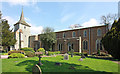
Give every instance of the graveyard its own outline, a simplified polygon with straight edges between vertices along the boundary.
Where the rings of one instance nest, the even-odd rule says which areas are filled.
[[[70,54],[68,59],[64,59],[66,58],[62,55],[55,55],[57,56],[43,57],[41,59],[41,63],[44,64],[40,66],[40,67],[43,73],[44,72],[118,72],[118,64],[113,62],[113,61],[101,59],[91,58],[88,57],[80,59],[82,57],[80,56],[73,56],[72,58]],[[39,59],[36,55],[36,57],[20,58],[14,58],[6,59],[2,59],[2,72],[31,72],[32,74],[32,67],[39,62]]]

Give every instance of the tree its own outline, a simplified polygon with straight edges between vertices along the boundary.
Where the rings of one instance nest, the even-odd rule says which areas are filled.
[[[44,28],[41,35],[40,36],[40,40],[41,40],[43,45],[44,45],[45,50],[49,51],[53,49],[52,48],[53,45],[56,41],[56,35],[54,31],[55,30],[49,27],[45,27],[47,28]]]
[[[114,21],[115,20],[119,19],[118,18],[117,14],[107,14],[109,15],[104,16],[106,15],[101,16],[101,24],[109,25],[113,25],[112,24]]]
[[[119,49],[120,51],[120,44],[119,46],[120,42],[120,17],[118,21],[115,20],[113,24],[112,23],[112,28],[108,31],[102,39],[102,43],[106,51],[108,51],[108,53],[112,55],[114,58],[119,59],[120,59],[120,54]]]
[[[2,26],[2,43],[3,49],[7,49],[11,46],[13,46],[16,42],[15,38],[14,37],[14,31],[13,33],[11,29],[10,31],[10,27],[7,20],[2,20],[2,24],[1,22]]]
[[[72,29],[82,27],[80,24],[73,24],[75,25],[71,25],[68,27]]]

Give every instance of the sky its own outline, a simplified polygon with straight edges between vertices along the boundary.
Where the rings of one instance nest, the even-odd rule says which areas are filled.
[[[68,2],[70,1],[62,2],[46,2],[34,1],[30,2],[29,0],[24,0],[24,2],[20,0],[10,0],[5,2],[3,1],[0,2],[0,9],[2,12],[2,17],[3,19],[7,19],[9,24],[10,24],[11,28],[15,27],[13,26],[19,19],[21,14],[22,8],[23,6],[23,9],[25,20],[27,23],[31,25],[31,35],[40,34],[44,27],[50,27],[54,28],[55,31],[59,31],[63,30],[70,29],[69,27],[75,24],[79,24],[84,27],[99,26],[101,22],[101,18],[100,17],[104,15],[113,14],[117,14],[118,12],[118,3],[117,1],[105,2],[94,2],[96,1],[90,2],[81,2],[83,1],[77,2]]]

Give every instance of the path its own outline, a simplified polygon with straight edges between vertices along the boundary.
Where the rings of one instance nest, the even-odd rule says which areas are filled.
[[[7,59],[8,57],[8,55],[0,55],[0,59]]]

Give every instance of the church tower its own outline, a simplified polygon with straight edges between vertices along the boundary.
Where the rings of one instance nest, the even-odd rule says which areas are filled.
[[[15,38],[17,41],[15,45],[15,49],[17,50],[21,48],[28,47],[29,45],[29,36],[31,35],[30,32],[30,28],[31,26],[25,22],[24,18],[23,9],[22,10],[22,14],[21,12],[20,20],[15,24],[14,25]]]

